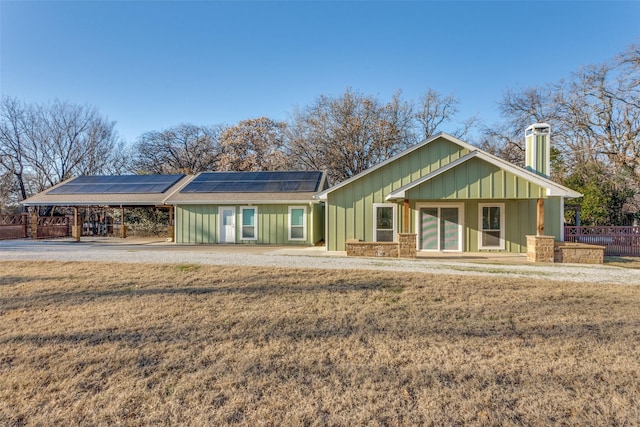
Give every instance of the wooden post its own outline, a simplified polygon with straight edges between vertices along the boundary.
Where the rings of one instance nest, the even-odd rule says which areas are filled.
[[[173,215],[174,213],[174,208],[175,207],[171,206],[169,208],[169,225],[172,226],[174,225]]]
[[[121,208],[121,221],[120,238],[126,238],[127,236],[127,228],[125,224],[125,209],[122,205]]]
[[[536,231],[536,235],[539,236],[543,236],[544,234],[544,199],[538,199],[537,202],[537,214]]]
[[[405,198],[404,203],[404,222],[403,227],[404,233],[409,233],[409,200]]]
[[[80,241],[82,233],[82,227],[79,223],[79,209],[78,207],[74,207],[74,222],[72,228],[72,236],[75,241]]]

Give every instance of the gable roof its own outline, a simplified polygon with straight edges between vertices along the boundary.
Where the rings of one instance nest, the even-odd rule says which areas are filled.
[[[581,197],[582,194],[554,182],[549,179],[515,165],[444,132],[441,132],[380,163],[320,193],[316,197],[321,200],[326,200],[328,194],[357,180],[393,162],[402,157],[406,156],[438,139],[443,138],[471,152],[396,190],[392,191],[386,198],[387,200],[400,199],[404,197],[406,191],[431,179],[473,158],[479,158],[485,161],[546,189],[549,196]]]

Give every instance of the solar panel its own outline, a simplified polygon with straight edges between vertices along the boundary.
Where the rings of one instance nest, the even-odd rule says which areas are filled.
[[[323,172],[315,171],[269,171],[267,172],[211,172],[201,173],[184,188],[180,193],[269,193],[314,192],[318,191]]]
[[[48,191],[47,194],[67,194],[142,194],[149,193],[158,194],[163,193],[185,176],[184,174],[176,174],[172,175],[129,175],[107,176],[80,176],[60,186]]]

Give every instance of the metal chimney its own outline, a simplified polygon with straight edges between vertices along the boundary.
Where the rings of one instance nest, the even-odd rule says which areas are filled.
[[[537,123],[528,127],[525,132],[525,168],[544,177],[549,178],[550,174],[550,125],[543,123]]]

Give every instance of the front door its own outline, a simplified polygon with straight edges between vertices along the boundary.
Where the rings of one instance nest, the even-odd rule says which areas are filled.
[[[460,206],[434,206],[428,206],[420,207],[418,213],[419,239],[418,244],[420,250],[429,251],[462,251],[462,210]]]
[[[236,230],[235,223],[235,207],[221,207],[219,211],[220,219],[220,234],[219,243],[235,243]]]

